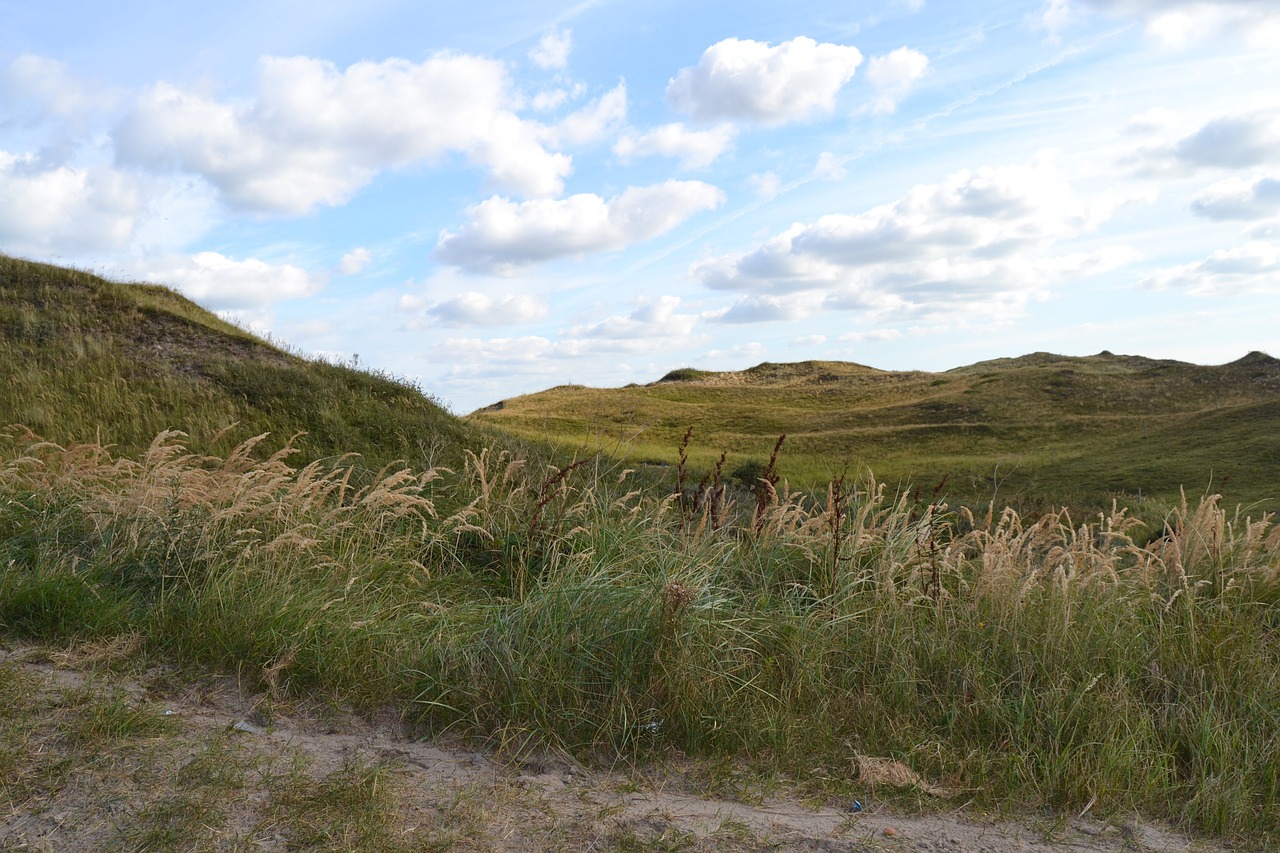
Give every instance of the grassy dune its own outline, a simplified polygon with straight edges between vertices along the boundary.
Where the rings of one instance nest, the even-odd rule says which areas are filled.
[[[267,445],[274,450],[299,433],[294,445],[303,460],[358,452],[375,468],[393,460],[457,462],[472,433],[416,388],[390,377],[298,357],[225,322],[165,287],[111,282],[87,273],[0,256],[0,425],[19,423],[56,442],[96,438],[131,453],[145,449],[158,432],[178,428],[203,443],[225,433],[231,446],[246,438],[268,432]]]
[[[471,415],[471,422],[491,424],[526,438],[582,448],[604,448],[632,461],[672,465],[685,430],[694,427],[690,459],[705,470],[726,450],[728,471],[754,472],[764,463],[778,434],[787,434],[780,470],[793,485],[820,488],[849,463],[851,471],[869,467],[886,482],[931,488],[946,477],[946,494],[965,503],[1012,502],[1033,510],[1055,505],[1108,506],[1112,497],[1135,506],[1140,497],[1176,503],[1182,487],[1196,495],[1210,488],[1237,502],[1263,501],[1271,509],[1280,501],[1280,450],[1270,438],[1280,426],[1280,361],[1256,352],[1228,365],[1210,367],[1105,353],[1080,359],[1040,353],[1018,358],[985,362],[943,373],[883,371],[850,363],[763,364],[742,372],[677,371],[653,384],[614,389],[565,386],[505,401]]]

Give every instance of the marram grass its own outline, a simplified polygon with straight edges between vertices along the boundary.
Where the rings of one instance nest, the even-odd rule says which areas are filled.
[[[435,730],[499,739],[530,738],[587,755],[686,753],[754,757],[802,778],[854,781],[857,756],[893,757],[963,799],[1111,813],[1137,809],[1202,832],[1270,843],[1280,839],[1280,533],[1271,516],[1245,517],[1211,496],[1173,508],[1161,537],[1139,548],[1135,521],[1121,508],[1084,520],[1056,511],[1034,519],[995,507],[981,516],[891,494],[873,480],[838,481],[816,502],[764,477],[757,495],[734,494],[714,477],[673,496],[600,459],[558,469],[495,451],[469,455],[457,470],[361,469],[354,458],[293,468],[288,449],[260,454],[251,440],[223,457],[195,452],[180,433],[164,432],[137,458],[118,458],[97,444],[58,446],[16,429],[0,445],[0,629],[13,637],[110,638],[136,633],[155,654],[239,671],[279,696],[320,690],[361,705],[396,704]]]

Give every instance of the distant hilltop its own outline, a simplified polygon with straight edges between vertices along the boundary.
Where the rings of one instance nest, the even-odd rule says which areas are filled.
[[[469,417],[528,439],[548,441],[560,447],[603,448],[637,462],[669,465],[690,427],[689,459],[713,467],[723,451],[729,470],[750,471],[767,459],[778,436],[786,433],[781,469],[794,485],[820,487],[845,465],[865,466],[887,482],[932,485],[946,480],[949,495],[984,504],[992,497],[1101,507],[1115,499],[1132,503],[1218,489],[1230,500],[1275,502],[1280,490],[1280,448],[1272,437],[1280,433],[1280,360],[1256,350],[1228,364],[1213,366],[1105,352],[1079,357],[1042,352],[988,360],[942,372],[885,370],[861,364],[835,361],[766,362],[741,371],[712,371],[689,367],[673,370],[650,384],[605,389],[565,386],[502,401]]]

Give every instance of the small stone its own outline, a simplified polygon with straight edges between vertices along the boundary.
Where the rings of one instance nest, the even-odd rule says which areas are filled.
[[[882,834],[886,837],[893,837],[897,835],[897,832],[895,828],[891,826],[887,826],[882,830]]]

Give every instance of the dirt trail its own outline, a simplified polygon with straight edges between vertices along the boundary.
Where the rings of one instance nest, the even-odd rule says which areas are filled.
[[[39,710],[24,721],[15,703],[0,712],[0,756],[28,748],[24,774],[12,785],[0,780],[0,850],[288,850],[292,849],[473,850],[909,851],[1019,853],[1023,851],[1141,851],[1218,853],[1227,849],[1136,820],[1103,822],[1092,818],[999,820],[961,809],[921,816],[897,814],[872,801],[863,811],[811,807],[782,796],[749,803],[702,795],[677,768],[637,773],[586,769],[552,754],[499,755],[476,752],[462,744],[415,741],[395,719],[370,720],[331,708],[272,703],[262,694],[247,694],[225,678],[186,683],[170,672],[103,676],[89,661],[40,649],[0,649],[0,667],[32,684],[26,707]],[[353,766],[390,768],[395,810],[383,835],[341,835],[332,814],[319,842],[302,830],[317,823],[304,811],[287,812],[273,803],[311,802],[293,795],[308,780],[333,779]],[[73,752],[65,754],[88,765],[86,772],[37,773],[64,744],[70,697],[89,694],[127,698],[129,705],[170,723],[164,734],[105,742],[89,756]],[[252,768],[223,790],[190,772],[214,748],[221,768]],[[182,809],[200,814],[199,822],[173,824]],[[198,789],[219,800],[216,808],[193,794]],[[343,809],[336,799],[325,808]]]

